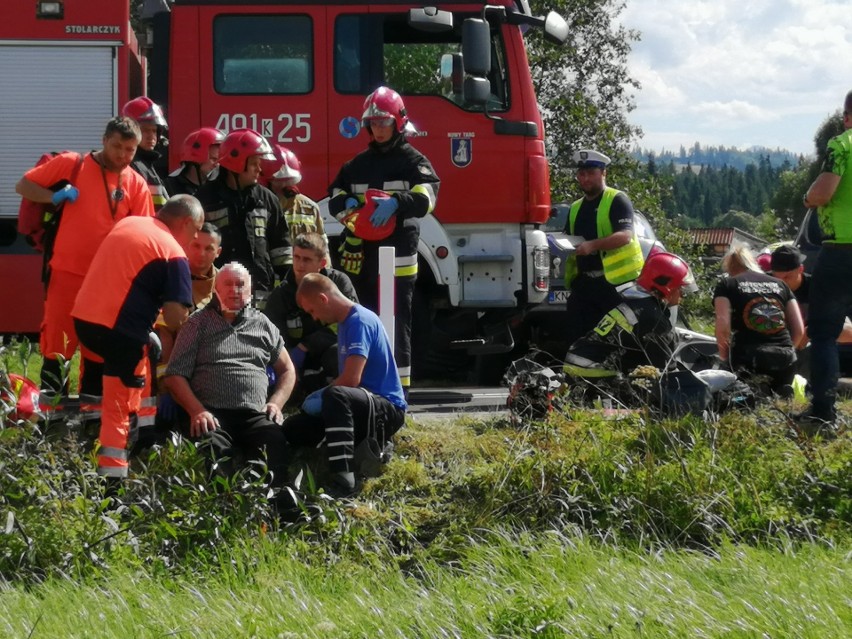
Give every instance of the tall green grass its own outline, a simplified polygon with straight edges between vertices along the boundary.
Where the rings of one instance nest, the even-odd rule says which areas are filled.
[[[34,590],[16,588],[0,591],[0,637],[111,639],[169,637],[220,638],[492,637],[516,638],[599,637],[647,638],[685,637],[822,639],[848,637],[852,631],[852,573],[849,555],[841,549],[812,546],[767,548],[722,545],[716,554],[681,551],[633,552],[551,532],[539,534],[494,534],[469,546],[452,566],[426,560],[404,572],[389,564],[372,565],[348,559],[329,564],[292,557],[287,538],[222,549],[226,569],[207,579],[183,577],[157,581],[137,571],[119,570],[96,582],[78,585],[65,581],[51,581]]]

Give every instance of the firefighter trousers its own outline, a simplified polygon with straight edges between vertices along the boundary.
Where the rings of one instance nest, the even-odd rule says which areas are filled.
[[[98,474],[108,477],[123,478],[128,476],[129,443],[131,431],[136,429],[147,368],[146,345],[107,327],[75,319],[76,332],[83,345],[104,359],[103,393],[98,455]]]
[[[565,342],[568,347],[594,329],[604,316],[622,301],[621,296],[615,287],[606,280],[602,273],[591,276],[581,272],[572,284],[566,306]]]

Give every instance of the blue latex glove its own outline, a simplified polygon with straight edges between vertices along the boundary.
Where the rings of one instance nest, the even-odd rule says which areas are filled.
[[[79,190],[75,187],[69,184],[54,193],[51,201],[54,206],[58,206],[66,201],[72,202],[72,203],[76,201],[79,195]]]
[[[324,387],[308,395],[303,402],[301,410],[309,415],[318,416],[321,414],[322,406],[322,395],[326,387]]]
[[[267,366],[266,371],[269,387],[274,386],[277,380],[277,375],[274,370],[273,366]]]
[[[354,197],[348,197],[345,201],[345,207],[347,210],[357,208],[359,205],[359,201]]]
[[[375,227],[383,226],[396,211],[399,205],[399,201],[395,198],[391,197],[373,197],[372,200],[376,204],[376,208],[370,218],[371,224]]]
[[[167,422],[174,422],[177,418],[177,412],[178,406],[174,399],[170,394],[167,393],[160,396],[157,408],[157,415],[163,420]]]
[[[296,346],[288,351],[290,358],[296,370],[299,371],[303,368],[305,360],[308,352]]]

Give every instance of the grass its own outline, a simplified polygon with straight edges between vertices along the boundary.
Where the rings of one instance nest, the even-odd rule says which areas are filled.
[[[630,551],[583,541],[554,531],[539,535],[494,535],[470,546],[452,567],[428,561],[411,571],[344,561],[329,565],[289,557],[289,540],[266,540],[226,555],[240,557],[227,570],[206,581],[182,577],[158,581],[136,572],[118,571],[103,581],[78,585],[64,581],[51,581],[34,590],[16,588],[0,591],[0,635],[7,637],[89,637],[103,639],[134,637],[252,638],[459,637],[735,637],[817,639],[848,636],[852,629],[852,569],[848,552],[838,548],[755,548],[725,545],[712,555],[684,551],[651,553]]]
[[[114,503],[104,499],[83,424],[41,428],[26,423],[0,427],[0,637],[202,637],[625,637],[852,637],[852,432],[831,441],[796,437],[784,413],[791,406],[763,404],[754,412],[665,420],[646,410],[616,420],[569,404],[540,422],[463,418],[410,423],[396,436],[396,457],[354,502],[336,502],[308,494],[306,516],[298,524],[280,524],[268,507],[265,490],[252,472],[229,479],[210,475],[201,455],[190,443],[177,441],[133,460],[131,477]],[[308,454],[306,458],[322,483],[322,467]],[[852,404],[840,406],[847,422]]]

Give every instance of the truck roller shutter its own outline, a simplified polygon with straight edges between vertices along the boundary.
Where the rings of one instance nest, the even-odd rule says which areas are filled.
[[[80,46],[40,44],[36,46],[0,43],[0,137],[3,147],[0,159],[0,217],[15,217],[21,198],[14,192],[14,185],[45,151],[72,150],[82,152],[101,148],[105,123],[116,114],[116,95],[114,45],[110,43]]]

